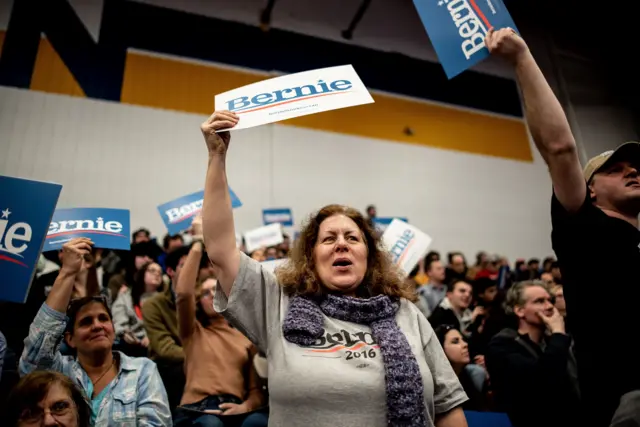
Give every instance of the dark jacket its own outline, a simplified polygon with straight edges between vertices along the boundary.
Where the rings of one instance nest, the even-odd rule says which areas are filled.
[[[556,427],[577,425],[579,398],[574,360],[571,349],[572,341],[568,335],[556,334],[546,337],[541,345],[536,344],[526,335],[522,335],[512,329],[504,329],[489,342],[485,356],[485,362],[490,375],[498,410],[507,413],[514,427]]]
[[[184,361],[184,354],[181,342],[179,338],[176,306],[172,286],[168,286],[165,291],[157,294],[145,301],[142,307],[143,320],[145,329],[150,342],[149,348],[149,352],[151,359],[157,361],[176,362],[180,362]]]

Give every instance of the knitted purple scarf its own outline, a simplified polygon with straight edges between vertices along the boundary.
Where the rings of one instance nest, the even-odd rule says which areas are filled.
[[[385,368],[387,415],[388,427],[422,427],[426,425],[422,378],[417,361],[405,336],[395,321],[395,316],[400,304],[385,295],[368,298],[355,298],[330,294],[318,304],[307,297],[293,297],[283,324],[283,334],[288,341],[302,346],[311,346],[323,333],[324,327],[323,313],[327,316],[340,320],[370,326],[374,337],[379,344]]]

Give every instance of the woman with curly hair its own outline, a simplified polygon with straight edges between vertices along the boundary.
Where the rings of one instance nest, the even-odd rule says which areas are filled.
[[[361,426],[425,426],[452,427],[467,426],[460,406],[467,398],[429,323],[412,302],[416,295],[407,287],[362,214],[352,208],[336,205],[325,206],[304,226],[286,265],[273,274],[236,249],[234,222],[228,190],[225,163],[230,136],[229,132],[217,132],[237,125],[239,116],[227,111],[217,111],[201,127],[209,152],[203,209],[203,222],[206,250],[219,278],[214,301],[215,309],[237,327],[267,355],[269,367],[270,426],[303,426],[332,427],[336,425]]]

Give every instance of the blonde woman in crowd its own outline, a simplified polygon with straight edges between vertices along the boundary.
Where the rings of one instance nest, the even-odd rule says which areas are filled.
[[[227,111],[217,111],[201,127],[209,152],[203,211],[203,221],[206,250],[218,276],[215,298],[215,308],[267,354],[269,366],[270,425],[291,427],[378,426],[462,427],[467,425],[461,406],[467,397],[428,322],[411,301],[416,296],[404,283],[364,217],[356,209],[335,205],[323,207],[302,229],[287,265],[281,268],[276,276],[236,249],[235,231],[226,175],[226,158],[230,137],[229,132],[216,132],[236,126],[239,116]]]

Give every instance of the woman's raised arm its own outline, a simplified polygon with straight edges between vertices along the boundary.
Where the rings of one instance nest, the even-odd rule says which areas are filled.
[[[226,156],[230,140],[230,132],[215,133],[219,130],[231,128],[238,123],[238,116],[234,113],[227,111],[215,111],[201,126],[201,130],[205,139],[208,150],[208,167],[206,177],[202,215],[204,238],[206,251],[215,269],[219,284],[225,295],[229,295],[239,269],[239,251],[236,246],[236,241],[231,201],[229,193],[226,172]]]

